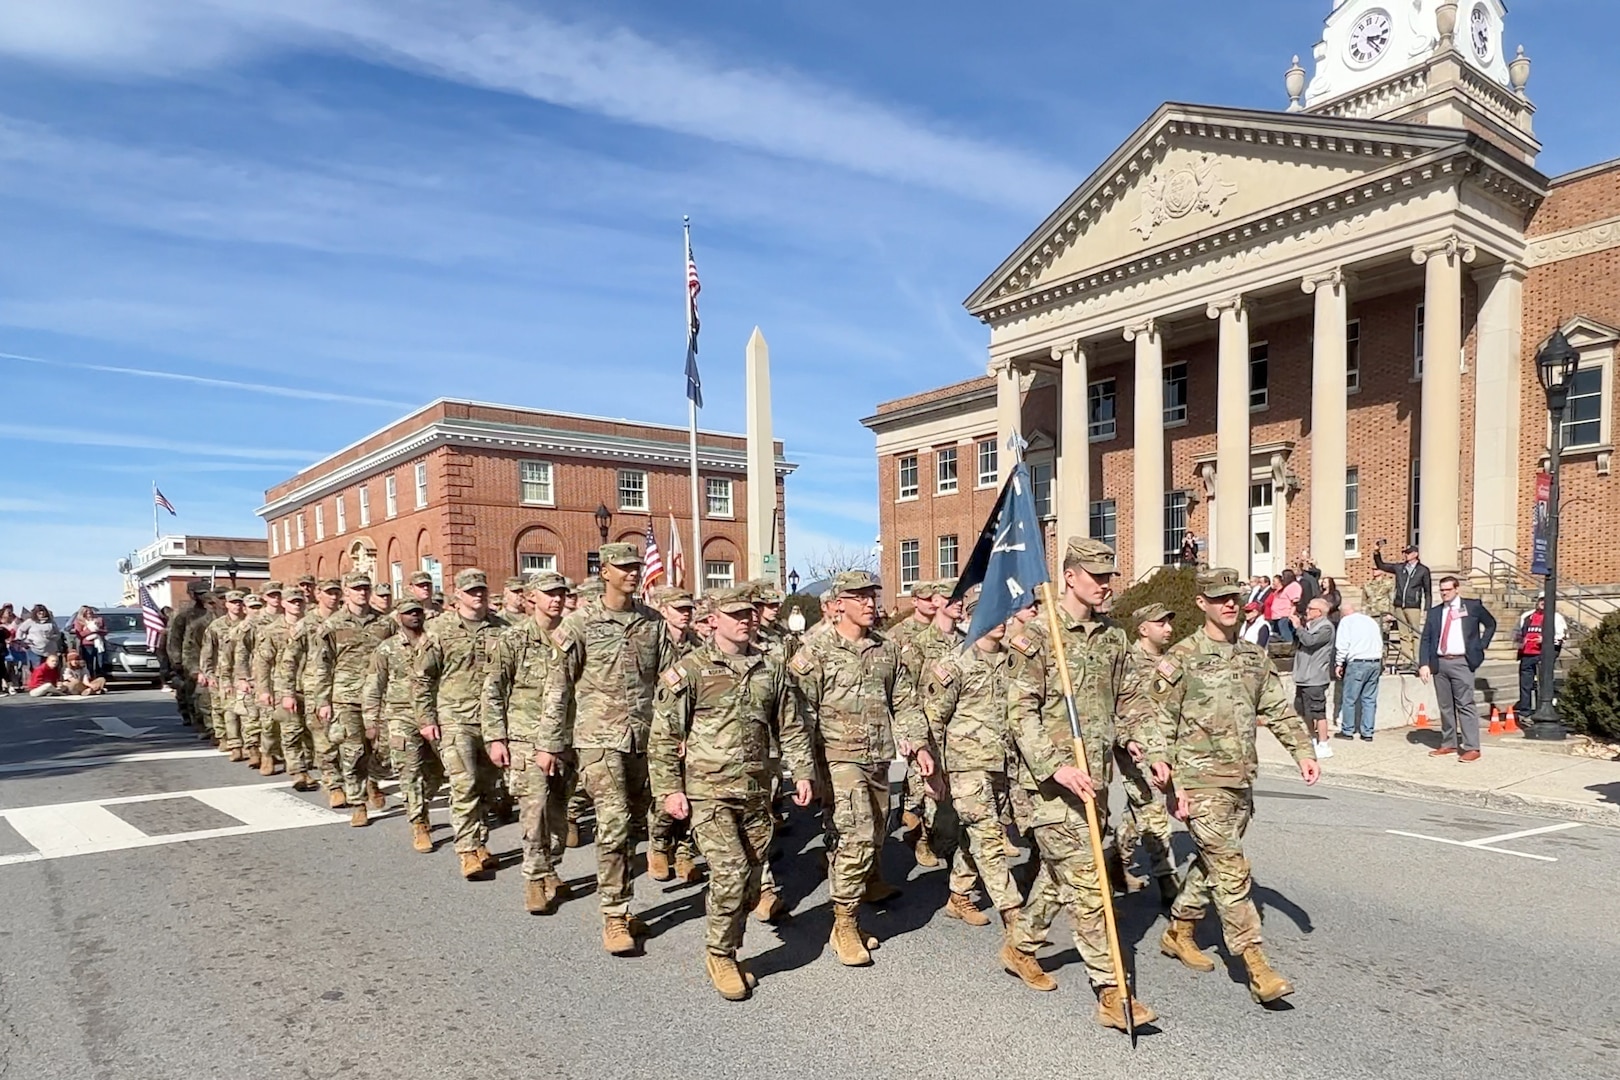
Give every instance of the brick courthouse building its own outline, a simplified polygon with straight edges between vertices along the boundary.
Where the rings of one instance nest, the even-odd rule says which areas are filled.
[[[396,588],[415,571],[427,569],[441,585],[462,569],[479,566],[496,578],[552,568],[579,581],[594,571],[602,538],[597,514],[605,508],[609,541],[643,542],[650,521],[664,551],[669,551],[669,514],[675,515],[690,573],[700,569],[709,588],[747,577],[745,436],[699,431],[703,551],[700,559],[692,553],[688,434],[683,428],[441,398],[269,489],[257,513],[267,521],[271,577],[286,581],[306,572],[327,578],[360,567]],[[792,468],[775,444],[778,566],[785,547],[783,478]]]
[[[1618,492],[1611,470],[1615,356],[1620,337],[1620,160],[1550,178],[1537,171],[1527,58],[1505,48],[1501,2],[1341,0],[1328,18],[1310,79],[1298,61],[1286,75],[1286,112],[1164,104],[975,290],[965,306],[990,329],[988,375],[882,404],[864,422],[877,436],[884,580],[896,594],[918,579],[952,574],[965,559],[1006,472],[1009,433],[1022,432],[1039,502],[1054,535],[1088,534],[1115,543],[1127,580],[1173,558],[1190,528],[1214,562],[1254,573],[1277,571],[1307,551],[1326,573],[1358,585],[1371,573],[1373,541],[1385,538],[1390,559],[1410,540],[1434,569],[1530,568],[1534,480],[1547,455],[1549,418],[1533,360],[1540,344],[1561,328],[1582,356],[1565,421],[1561,571],[1570,581],[1616,591],[1620,552],[1607,527]]]

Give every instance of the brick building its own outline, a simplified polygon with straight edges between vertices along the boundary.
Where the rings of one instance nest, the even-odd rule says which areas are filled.
[[[1370,575],[1374,540],[1386,539],[1390,559],[1410,540],[1433,568],[1529,575],[1535,476],[1546,460],[1550,422],[1534,359],[1543,342],[1561,328],[1581,355],[1563,431],[1561,576],[1601,591],[1620,591],[1620,546],[1606,542],[1600,520],[1619,494],[1611,473],[1614,367],[1620,329],[1620,160],[1550,178],[1537,171],[1527,58],[1503,52],[1504,7],[1495,0],[1449,5],[1423,0],[1415,17],[1394,22],[1374,0],[1344,0],[1329,15],[1311,81],[1298,63],[1287,73],[1288,111],[1163,105],[996,270],[965,304],[991,331],[987,376],[881,404],[864,422],[877,437],[884,580],[894,589],[953,571],[966,557],[1008,467],[1005,445],[1015,430],[1030,443],[1027,458],[1050,536],[1087,534],[1114,542],[1128,580],[1172,559],[1190,529],[1211,561],[1251,573],[1274,572],[1308,552],[1326,573],[1356,586]]]
[[[745,436],[699,432],[703,551],[699,560],[692,553],[688,438],[687,429],[441,398],[269,489],[258,513],[267,523],[271,573],[284,581],[306,572],[325,578],[359,567],[396,586],[418,569],[427,569],[441,585],[462,569],[479,566],[496,578],[551,568],[578,580],[594,572],[602,538],[596,515],[605,509],[609,541],[643,542],[650,521],[665,552],[670,547],[669,520],[673,513],[690,569],[701,569],[710,588],[747,577]],[[778,566],[785,547],[783,478],[796,467],[784,459],[780,443],[775,443]]]

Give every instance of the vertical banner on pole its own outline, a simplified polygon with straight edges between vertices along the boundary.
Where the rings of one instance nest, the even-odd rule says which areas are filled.
[[[1537,471],[1535,483],[1531,574],[1545,577],[1548,571],[1548,516],[1551,494],[1551,474],[1545,471]]]

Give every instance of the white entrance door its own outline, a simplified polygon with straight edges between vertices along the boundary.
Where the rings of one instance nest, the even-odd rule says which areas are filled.
[[[1250,487],[1251,557],[1251,574],[1269,576],[1277,572],[1281,543],[1274,533],[1274,488],[1270,480],[1252,482]]]

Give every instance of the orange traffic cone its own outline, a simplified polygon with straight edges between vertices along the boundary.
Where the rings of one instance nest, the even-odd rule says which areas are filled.
[[[1487,734],[1492,735],[1500,735],[1505,733],[1498,709],[1493,705],[1491,709],[1488,729]]]
[[[1504,733],[1515,734],[1521,733],[1521,729],[1516,721],[1515,705],[1509,704],[1504,723]]]
[[[1430,727],[1430,722],[1427,716],[1424,703],[1419,703],[1413,727],[1420,729],[1425,729]]]

